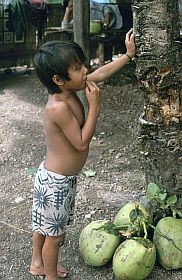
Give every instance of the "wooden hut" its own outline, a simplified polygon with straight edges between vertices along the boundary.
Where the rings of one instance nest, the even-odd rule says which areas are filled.
[[[20,24],[20,15],[16,14],[14,27],[12,24],[12,11],[18,9],[21,4],[21,13],[27,13],[27,7],[21,3],[26,3],[22,0],[0,0],[0,68],[7,68],[13,66],[22,65],[26,64],[28,67],[32,65],[32,58],[38,46],[45,41],[58,39],[63,40],[74,40],[82,46],[86,55],[88,64],[89,65],[91,58],[98,57],[101,65],[107,60],[111,60],[113,53],[124,52],[124,40],[126,32],[126,29],[110,32],[111,33],[102,31],[100,34],[90,34],[90,0],[74,0],[73,11],[73,28],[68,30],[61,30],[61,23],[65,10],[61,0],[50,0],[45,6],[46,20],[41,18],[38,19],[37,14],[30,14],[32,6],[28,6],[28,20],[20,26],[15,24]],[[12,2],[18,5],[16,7],[12,6]],[[16,31],[20,29],[22,28],[22,33]],[[18,21],[16,19],[17,15]]]

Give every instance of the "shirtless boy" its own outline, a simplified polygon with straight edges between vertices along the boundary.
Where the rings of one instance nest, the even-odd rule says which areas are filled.
[[[73,213],[76,190],[77,175],[82,169],[87,159],[90,142],[94,134],[101,105],[101,93],[96,83],[105,80],[125,65],[135,54],[134,36],[132,30],[127,33],[125,42],[127,50],[127,53],[116,60],[101,67],[92,73],[87,75],[87,70],[84,65],[85,57],[81,48],[75,42],[67,42],[55,41],[45,43],[37,52],[35,56],[35,63],[38,76],[40,80],[47,89],[49,94],[47,104],[45,108],[45,126],[47,146],[47,151],[45,161],[41,163],[36,176],[33,197],[32,217],[33,231],[33,247],[32,262],[30,268],[30,273],[36,276],[41,275],[45,275],[45,280],[56,280],[67,277],[68,272],[63,266],[57,266],[58,260],[59,245],[63,242],[67,226],[73,221]],[[88,102],[88,113],[85,120],[84,107],[77,96],[76,91],[84,89]]]

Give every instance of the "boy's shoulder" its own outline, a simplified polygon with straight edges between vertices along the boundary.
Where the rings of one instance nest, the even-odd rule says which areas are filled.
[[[51,96],[50,96],[47,103],[45,108],[45,112],[48,114],[55,115],[55,116],[59,115],[59,117],[63,114],[65,114],[65,112],[69,111],[69,106],[65,100],[63,99],[59,99],[55,98],[55,96],[53,95]]]
[[[60,109],[58,108],[63,108],[63,109],[68,107],[67,101],[66,103],[65,100],[61,100],[61,99],[58,100],[54,98],[49,98],[49,99],[46,105],[46,109],[53,110]]]

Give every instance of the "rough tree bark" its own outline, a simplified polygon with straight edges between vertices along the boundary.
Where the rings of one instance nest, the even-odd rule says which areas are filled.
[[[158,184],[162,189],[166,189],[169,194],[176,194],[178,198],[178,208],[182,208],[182,66],[181,45],[174,40],[179,37],[179,12],[177,0],[133,0],[133,8],[134,24],[135,40],[137,48],[136,73],[141,90],[144,90],[144,111],[140,118],[142,151],[147,185],[151,182]]]

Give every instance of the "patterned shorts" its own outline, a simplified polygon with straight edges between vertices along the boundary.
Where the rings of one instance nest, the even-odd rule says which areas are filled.
[[[44,168],[44,164],[42,162],[38,170],[36,175],[33,196],[32,219],[32,227],[33,231],[39,232],[40,234],[48,236],[59,236],[65,233],[67,225],[71,224],[73,221],[74,207],[75,201],[77,180],[77,176],[66,176],[49,171]]]

